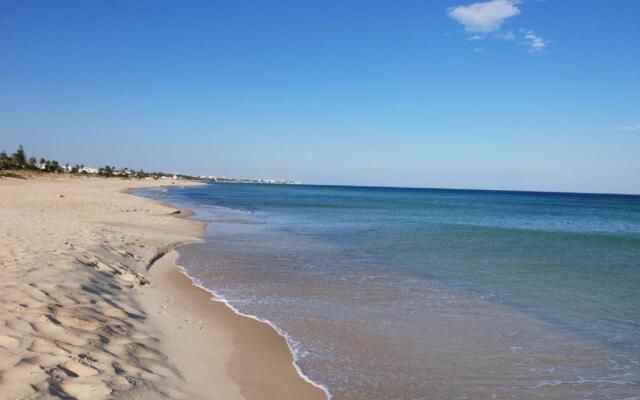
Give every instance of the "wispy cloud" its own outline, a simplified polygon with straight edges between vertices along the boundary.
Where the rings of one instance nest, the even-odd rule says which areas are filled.
[[[637,124],[633,125],[624,125],[619,127],[619,129],[620,131],[636,133],[640,133],[640,124]]]
[[[513,17],[520,14],[520,10],[517,6],[521,0],[493,0],[491,1],[474,3],[469,5],[453,7],[448,10],[448,15],[458,22],[464,25],[466,31],[472,33],[488,33],[498,30],[506,19]]]
[[[531,52],[538,52],[544,50],[548,43],[548,42],[539,36],[537,36],[533,31],[529,30],[524,32],[524,36],[523,43],[528,46]]]

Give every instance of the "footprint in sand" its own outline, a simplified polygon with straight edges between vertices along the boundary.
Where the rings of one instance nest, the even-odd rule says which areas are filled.
[[[79,400],[96,400],[105,398],[110,395],[111,391],[104,383],[100,382],[90,383],[63,382],[61,386],[65,393]]]
[[[47,377],[44,371],[36,365],[26,362],[21,362],[11,368],[2,371],[2,377],[2,399],[22,399],[31,398],[36,390],[34,388],[39,384],[46,381]]]
[[[20,341],[17,339],[13,337],[5,335],[0,335],[0,347],[10,351],[15,350],[20,346]]]
[[[66,362],[63,366],[66,370],[70,371],[74,374],[79,377],[93,376],[97,375],[100,371],[90,366],[84,364],[78,361],[73,360]]]
[[[63,326],[83,330],[88,330],[92,331],[96,330],[101,327],[101,321],[84,319],[68,315],[57,315],[57,319]]]

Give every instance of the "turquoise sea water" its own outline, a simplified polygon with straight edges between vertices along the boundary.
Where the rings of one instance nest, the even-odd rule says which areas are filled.
[[[140,191],[145,195],[195,210],[196,217],[210,222],[205,243],[181,247],[179,262],[196,281],[225,299],[238,311],[271,321],[287,335],[301,370],[340,399],[549,398],[589,398],[634,399],[640,392],[640,196],[416,189],[227,184]]]

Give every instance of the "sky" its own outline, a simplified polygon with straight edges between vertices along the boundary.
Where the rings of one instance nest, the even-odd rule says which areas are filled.
[[[640,3],[636,0],[498,0],[474,2],[461,0],[341,1],[60,1],[0,0],[0,148],[11,152],[22,143],[28,155],[93,166],[109,165],[196,174],[285,179],[324,184],[629,193],[640,193]]]

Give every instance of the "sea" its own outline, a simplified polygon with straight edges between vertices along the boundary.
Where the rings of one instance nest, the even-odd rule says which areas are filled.
[[[267,322],[287,338],[299,373],[335,399],[606,399],[640,400],[640,196],[622,195],[300,185],[213,183],[199,186],[140,189],[136,193],[195,211],[195,219],[208,222],[203,242],[179,247],[178,263],[197,285],[205,288],[236,311]]]

